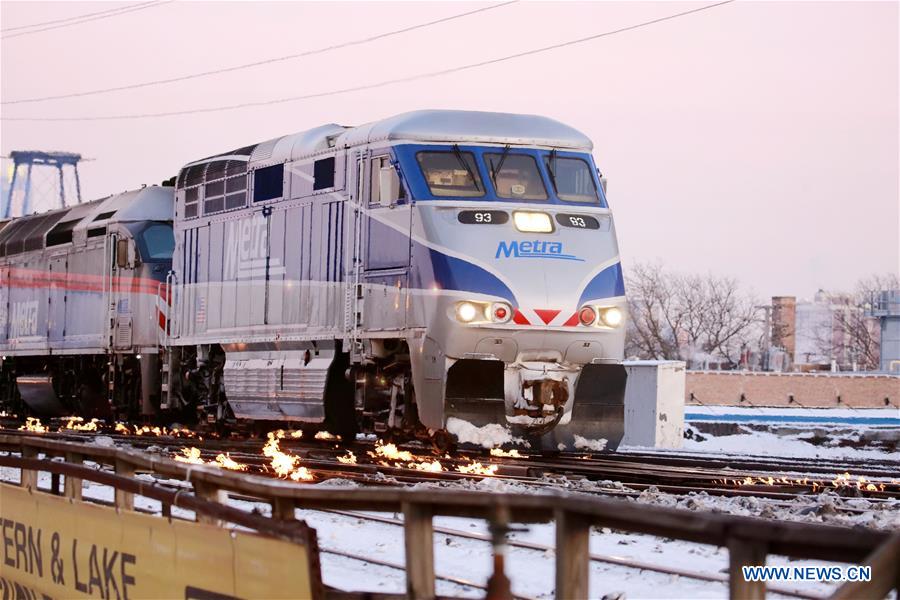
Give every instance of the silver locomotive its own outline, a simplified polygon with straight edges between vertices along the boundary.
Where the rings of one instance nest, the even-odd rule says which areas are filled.
[[[453,440],[491,445],[519,440],[542,448],[615,448],[622,436],[625,371],[622,366],[626,305],[614,225],[588,138],[569,126],[540,116],[454,111],[415,111],[354,128],[330,124],[192,162],[181,168],[176,184],[173,269],[165,285],[171,292],[171,321],[164,331],[161,410],[197,411],[207,422],[270,421],[315,424],[348,435],[360,427],[411,431],[445,445]]]
[[[171,268],[173,187],[152,186],[59,210],[5,221],[0,230],[0,408],[53,416],[72,415],[131,418],[155,414],[161,401],[158,353],[166,324],[167,304],[163,281]]]

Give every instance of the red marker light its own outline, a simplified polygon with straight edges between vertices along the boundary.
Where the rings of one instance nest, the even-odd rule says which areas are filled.
[[[582,325],[589,326],[593,325],[596,321],[596,312],[592,307],[586,306],[579,311],[579,320]]]
[[[499,320],[505,320],[508,314],[508,312],[505,307],[500,306],[502,307],[497,307],[495,311],[495,317]]]

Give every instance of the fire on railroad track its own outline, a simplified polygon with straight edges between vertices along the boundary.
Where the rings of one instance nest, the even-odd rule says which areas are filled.
[[[604,494],[635,495],[649,489],[676,495],[699,491],[718,496],[750,496],[781,500],[832,490],[837,494],[864,497],[874,501],[900,499],[900,481],[892,465],[864,465],[815,461],[780,461],[739,458],[670,456],[663,453],[616,454],[530,453],[521,449],[459,450],[439,455],[417,443],[398,443],[365,437],[347,442],[327,432],[307,434],[300,430],[267,432],[265,441],[251,437],[220,438],[179,427],[164,427],[118,423],[110,425],[94,420],[85,422],[76,418],[65,418],[51,426],[30,417],[19,429],[22,433],[87,441],[106,438],[116,445],[149,448],[177,461],[310,483],[339,479],[374,485],[403,485],[427,482],[457,482],[490,478],[540,487],[553,487],[580,481],[620,483],[624,489],[607,489]]]

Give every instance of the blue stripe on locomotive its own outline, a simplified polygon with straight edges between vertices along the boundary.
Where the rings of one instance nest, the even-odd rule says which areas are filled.
[[[481,267],[467,261],[450,256],[417,242],[412,242],[412,264],[410,276],[410,287],[421,289],[457,290],[496,296],[505,299],[513,306],[517,306],[516,298],[510,288],[494,275]]]
[[[621,296],[625,295],[624,283],[621,265],[622,264],[618,262],[606,268],[595,276],[587,285],[582,293],[578,303],[580,307],[585,301]]]

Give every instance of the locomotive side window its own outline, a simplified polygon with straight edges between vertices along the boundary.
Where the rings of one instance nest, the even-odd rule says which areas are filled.
[[[484,196],[484,188],[473,153],[467,152],[462,152],[457,149],[455,152],[419,152],[416,156],[430,190],[434,196],[469,197],[479,197]]]
[[[372,159],[370,167],[370,192],[369,205],[376,205],[380,204],[381,199],[380,172],[383,167],[387,167],[391,165],[390,156],[379,156]],[[403,185],[401,184],[398,191],[399,195],[397,199],[401,205],[406,197]]]
[[[331,157],[319,160],[314,162],[314,173],[313,190],[317,190],[326,189],[334,187],[335,175],[335,157]]]
[[[532,156],[520,154],[511,154],[505,152],[501,154],[486,153],[484,157],[489,169],[497,195],[502,198],[525,200],[547,200],[548,196],[536,162]]]
[[[175,241],[172,226],[167,223],[152,222],[148,225],[129,225],[128,227],[134,237],[141,260],[145,262],[157,262],[170,260],[174,251]]]
[[[545,163],[552,182],[560,199],[566,201],[595,203],[599,200],[591,170],[587,162],[579,158],[559,157],[553,154],[545,157]]]
[[[257,169],[254,173],[254,180],[253,201],[258,202],[282,197],[283,193],[284,164],[279,164]]]
[[[175,242],[172,227],[167,224],[154,224],[145,229],[140,236],[142,253],[144,260],[150,261],[157,260],[167,260],[171,259],[174,249]]]

